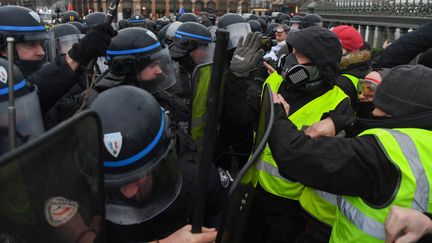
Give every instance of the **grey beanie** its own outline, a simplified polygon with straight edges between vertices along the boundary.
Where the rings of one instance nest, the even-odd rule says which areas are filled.
[[[426,67],[422,65],[403,65],[394,68],[384,77],[381,83],[377,88],[373,101],[374,105],[388,114],[392,116],[397,116],[416,113],[430,109],[432,109],[432,69]]]

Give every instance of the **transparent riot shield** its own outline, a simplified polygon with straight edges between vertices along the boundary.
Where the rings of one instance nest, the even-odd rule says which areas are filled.
[[[198,148],[200,152],[203,144],[203,137],[205,125],[206,114],[206,110],[207,98],[208,90],[211,78],[212,62],[210,63],[202,64],[197,66],[194,71],[192,75],[192,90],[194,90],[192,105],[192,114],[189,129],[190,127],[190,133]]]
[[[247,220],[250,207],[255,192],[255,188],[258,178],[259,172],[255,167],[259,159],[261,154],[265,147],[270,134],[274,119],[274,109],[271,88],[266,84],[264,88],[257,130],[255,136],[253,152],[248,161],[238,174],[230,190],[228,199],[224,209],[221,224],[218,230],[217,242],[232,243],[242,242],[242,236],[248,232],[244,229]]]
[[[103,195],[103,185],[101,153],[101,128],[98,116],[93,112],[83,112],[37,138],[0,158],[0,239],[12,239],[16,242],[76,242],[85,234],[99,234],[103,241],[104,204]]]

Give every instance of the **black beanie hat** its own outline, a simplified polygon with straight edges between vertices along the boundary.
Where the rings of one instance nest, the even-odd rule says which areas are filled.
[[[392,116],[397,116],[416,113],[430,109],[432,109],[432,83],[431,79],[432,75],[432,69],[426,67],[422,65],[404,65],[393,68],[384,78],[381,83],[377,88],[373,101],[374,105],[388,114]]]

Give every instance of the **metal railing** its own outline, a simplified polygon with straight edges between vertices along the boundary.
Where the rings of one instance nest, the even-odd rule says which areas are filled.
[[[320,14],[326,23],[337,22],[344,24],[351,25],[358,30],[366,41],[374,48],[380,48],[386,39],[391,43],[397,38],[405,34],[412,29],[416,29],[425,24],[432,21],[432,0],[416,0],[412,1],[404,0],[395,1],[381,0],[365,0],[355,1],[350,0],[346,1],[332,1],[318,2],[313,9],[309,8],[304,8],[301,10]]]

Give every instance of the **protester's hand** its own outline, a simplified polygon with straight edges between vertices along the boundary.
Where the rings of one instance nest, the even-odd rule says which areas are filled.
[[[422,213],[418,211],[411,209],[404,208],[393,206],[390,211],[385,224],[386,239],[386,243],[401,243],[416,242],[424,235],[432,232],[432,220]]]
[[[258,32],[253,33],[251,31],[243,42],[243,37],[240,38],[238,45],[234,53],[231,63],[231,70],[236,76],[241,77],[245,77],[249,75],[250,70],[255,69],[258,63],[261,59],[264,53],[263,49],[260,49],[261,45],[262,35]]]
[[[333,120],[329,117],[326,118],[312,125],[305,130],[304,133],[312,138],[320,136],[335,136],[336,134],[335,126]]]
[[[190,225],[186,225],[167,237],[161,240],[158,241],[161,243],[210,243],[215,241],[216,239],[217,233],[216,229],[212,228],[210,228],[202,227],[202,233],[191,233],[191,225],[189,224]]]
[[[265,61],[263,63],[264,65],[267,69],[268,74],[270,75],[274,72],[276,71],[270,64]]]
[[[274,104],[281,104],[283,106],[283,110],[284,109],[287,116],[289,115],[290,105],[286,102],[282,96],[282,95],[274,93],[272,93],[273,97],[273,100]]]
[[[106,55],[106,51],[111,43],[111,38],[117,35],[117,31],[115,31],[111,25],[107,23],[103,23],[93,26],[90,31],[77,43],[75,43],[69,51],[68,54],[72,59],[76,61],[82,65],[87,65],[91,59]]]
[[[385,49],[393,43],[389,42],[387,41],[389,40],[385,40],[385,42],[384,42],[382,47],[384,48],[382,49]]]

